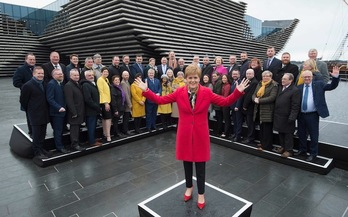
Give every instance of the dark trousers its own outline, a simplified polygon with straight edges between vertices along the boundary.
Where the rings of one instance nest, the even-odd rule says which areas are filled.
[[[28,112],[26,112],[26,117],[28,130],[28,134],[32,134],[32,125],[30,124],[29,115],[28,117]]]
[[[170,113],[168,114],[160,114],[162,125],[164,129],[167,129],[168,125],[170,125],[171,114]]]
[[[146,108],[145,106],[146,114],[146,127],[149,131],[152,127],[154,129],[156,128],[156,124],[157,112],[158,105],[151,103],[146,103]]]
[[[64,123],[65,117],[51,116],[51,125],[53,129],[54,140],[56,149],[60,150],[65,147],[64,146],[62,142],[62,136],[64,127]]]
[[[120,119],[120,117],[122,114],[119,115],[119,116],[115,117],[115,115],[112,119],[113,127],[113,132],[115,137],[119,136],[120,134],[119,125],[118,123]]]
[[[223,119],[223,114],[221,110],[215,110],[216,122],[216,124],[215,133],[220,134],[222,133]]]
[[[291,151],[292,153],[294,141],[293,140],[293,133],[283,133],[279,132],[279,140],[280,144],[284,149],[286,151]]]
[[[196,173],[197,181],[198,193],[200,194],[204,194],[205,190],[205,170],[206,162],[195,162]],[[183,161],[184,168],[185,174],[186,186],[187,188],[191,188],[193,185],[192,181],[193,171],[193,162]]]
[[[272,149],[273,141],[273,123],[271,122],[261,122],[260,125],[260,140],[263,147],[264,148],[267,150],[271,150]]]
[[[231,130],[231,122],[230,107],[222,107],[222,113],[224,124],[224,133],[227,137],[230,134]]]
[[[234,129],[235,138],[237,139],[241,139],[242,127],[243,120],[243,116],[241,112],[242,111],[234,111],[234,108],[232,111],[233,131]]]
[[[86,116],[86,125],[88,132],[88,140],[90,145],[94,144],[95,142],[95,135],[97,120],[97,116]]]
[[[43,153],[43,148],[45,140],[47,125],[48,124],[44,124],[42,125],[33,125],[31,126],[32,130],[32,141],[33,145],[32,147],[35,155],[38,155],[39,153]]]
[[[310,136],[310,154],[314,156],[318,156],[318,147],[319,127],[319,116],[317,112],[313,112],[309,113],[300,113],[300,115],[298,119],[298,131],[300,146],[300,151],[303,152],[307,152],[307,131]]]
[[[135,117],[134,120],[134,125],[135,131],[136,133],[140,133],[140,126],[142,117]]]
[[[255,124],[253,118],[253,114],[247,114],[246,117],[246,123],[248,128],[247,131],[247,137],[248,141],[252,142],[253,140],[254,142],[255,136]]]
[[[79,138],[80,128],[80,124],[73,124],[75,125],[70,124],[70,138],[72,146],[80,145],[79,144]]]
[[[129,122],[131,114],[130,112],[124,112],[123,117],[123,125],[122,123],[123,128],[123,132],[126,133],[129,131]]]

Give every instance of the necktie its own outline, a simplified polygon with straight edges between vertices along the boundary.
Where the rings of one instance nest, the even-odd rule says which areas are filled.
[[[271,59],[268,59],[267,66],[268,69],[271,63]]]
[[[303,99],[302,106],[303,111],[306,111],[307,109],[308,94],[308,90],[309,92],[308,88],[309,86],[307,83],[305,86],[305,90]]]
[[[58,67],[58,65],[54,65],[55,69],[59,68]]]
[[[141,64],[138,63],[138,65],[142,73],[143,73],[143,68],[142,70]]]

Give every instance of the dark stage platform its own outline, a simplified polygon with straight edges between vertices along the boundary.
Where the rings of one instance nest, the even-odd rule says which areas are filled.
[[[17,217],[21,216],[32,217],[135,217],[139,216],[138,204],[154,195],[183,180],[184,176],[182,162],[175,161],[175,132],[171,131],[127,142],[123,145],[116,146],[90,154],[77,157],[42,168],[35,165],[31,159],[20,157],[10,151],[9,142],[14,125],[25,122],[25,114],[19,110],[19,90],[13,87],[11,78],[2,78],[0,82],[1,93],[5,96],[0,102],[1,115],[0,120],[0,172],[0,217]],[[251,217],[285,217],[289,216],[310,217],[328,217],[332,216],[348,217],[348,196],[347,192],[348,178],[348,171],[338,168],[334,158],[334,168],[325,176],[311,172],[231,148],[211,142],[211,159],[207,164],[207,182],[217,187],[247,200],[253,203]],[[346,149],[348,145],[348,115],[344,101],[348,88],[348,83],[341,82],[337,90],[325,93],[330,111],[330,117],[320,120],[320,140],[322,144],[332,144],[340,148]],[[206,193],[207,207],[210,200],[210,194]]]
[[[190,201],[184,202],[183,197],[183,193],[186,189],[185,184],[185,180],[184,180],[166,189],[138,204],[139,213],[140,217],[161,217],[159,216],[168,217],[189,217],[193,216],[210,217],[225,217],[229,216],[238,217],[248,217],[251,215],[252,203],[246,200],[214,186],[206,182],[206,194],[209,195],[206,206],[201,211],[197,206],[197,192],[194,188],[193,197]],[[193,180],[196,180],[195,176]]]

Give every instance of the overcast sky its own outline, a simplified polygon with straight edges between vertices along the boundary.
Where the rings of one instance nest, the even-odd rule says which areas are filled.
[[[291,54],[293,60],[304,60],[308,58],[307,53],[310,48],[315,48],[319,51],[319,56],[326,60],[331,60],[343,39],[348,33],[348,6],[344,1],[348,2],[348,0],[263,0],[242,0],[247,3],[247,14],[262,20],[292,19],[296,18],[300,20],[299,24],[285,47],[280,53],[287,51]],[[32,1],[26,0],[0,0],[2,2],[40,8],[47,5],[54,0],[36,0]],[[348,41],[347,41],[344,48],[341,60],[348,60]]]

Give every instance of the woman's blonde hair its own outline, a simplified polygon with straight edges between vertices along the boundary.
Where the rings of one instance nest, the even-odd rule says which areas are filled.
[[[201,70],[199,66],[195,64],[191,64],[187,66],[185,70],[185,78],[187,78],[189,76],[194,75],[198,75],[199,79],[201,76]]]

